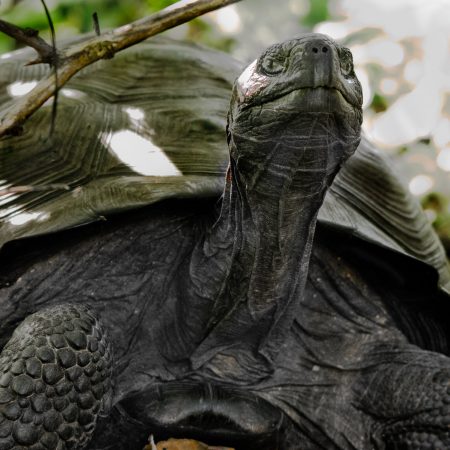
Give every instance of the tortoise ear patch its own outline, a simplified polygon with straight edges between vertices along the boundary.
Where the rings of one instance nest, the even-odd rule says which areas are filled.
[[[245,69],[241,75],[237,80],[236,85],[238,95],[241,102],[245,101],[247,99],[252,97],[258,93],[263,89],[269,84],[269,79],[264,73],[260,74],[259,64],[258,60],[255,60]]]

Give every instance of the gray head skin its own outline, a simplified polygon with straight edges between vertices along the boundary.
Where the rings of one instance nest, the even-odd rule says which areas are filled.
[[[105,224],[98,224],[28,243],[13,243],[1,274],[8,282],[0,288],[1,345],[0,366],[0,449],[141,449],[151,432],[159,439],[166,437],[192,437],[245,450],[396,449],[449,448],[449,359],[434,352],[449,353],[448,333],[433,316],[411,314],[400,305],[439,301],[437,292],[409,282],[404,275],[422,280],[413,263],[401,272],[407,261],[388,257],[375,248],[361,248],[334,231],[321,230],[312,245],[317,212],[337,171],[358,145],[361,120],[361,89],[354,75],[349,52],[325,36],[313,34],[271,47],[237,79],[231,102],[228,129],[230,163],[219,212],[198,202],[166,204],[117,217]],[[417,333],[416,320],[426,331]]]

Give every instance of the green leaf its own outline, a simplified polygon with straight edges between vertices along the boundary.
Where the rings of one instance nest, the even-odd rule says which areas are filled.
[[[328,0],[309,0],[310,8],[308,13],[301,21],[303,25],[307,26],[312,28],[318,23],[328,20],[330,16],[328,8]]]
[[[385,111],[388,107],[388,103],[386,99],[381,95],[377,93],[375,93],[372,102],[370,106],[371,109],[378,113]]]

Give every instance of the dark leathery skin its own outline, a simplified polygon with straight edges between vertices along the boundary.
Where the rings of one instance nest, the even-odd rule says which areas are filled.
[[[4,348],[0,357],[0,449],[18,449],[24,448],[67,449],[83,448],[90,438],[95,427],[98,415],[108,413],[111,390],[111,351],[109,342],[92,311],[83,305],[66,305],[45,308],[27,317],[16,329],[13,335]]]

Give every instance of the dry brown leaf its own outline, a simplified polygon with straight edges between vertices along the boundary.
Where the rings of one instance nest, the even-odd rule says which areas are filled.
[[[186,439],[168,439],[170,440],[158,442],[156,445],[156,450],[234,450],[234,449],[227,447],[208,446],[208,445],[198,441]],[[143,450],[152,450],[151,444],[148,444]]]

